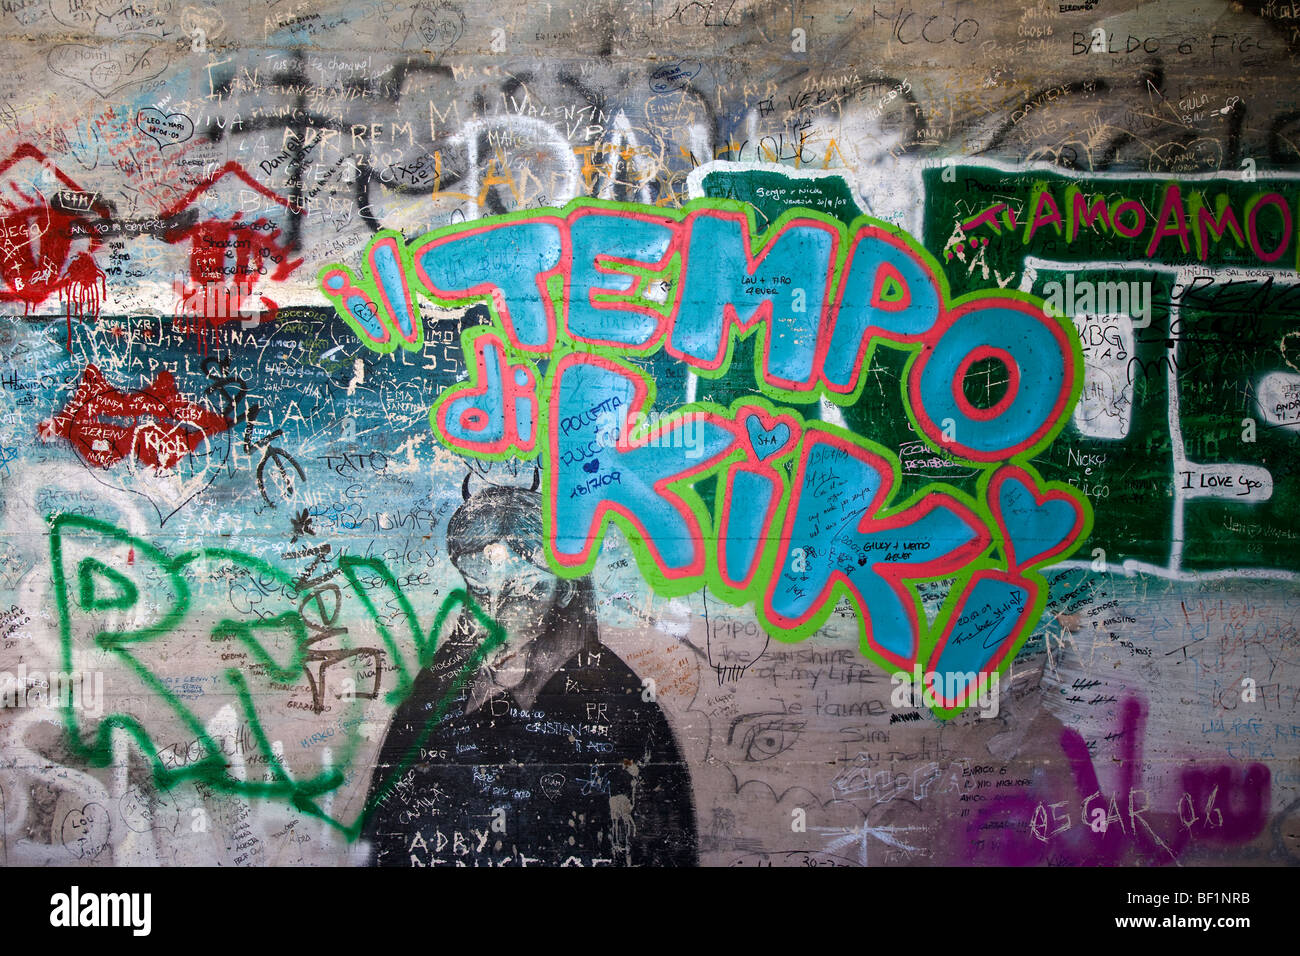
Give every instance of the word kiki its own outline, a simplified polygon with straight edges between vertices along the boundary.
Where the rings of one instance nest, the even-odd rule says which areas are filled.
[[[751,206],[727,200],[697,200],[678,210],[578,199],[563,209],[531,210],[445,227],[407,243],[399,233],[381,231],[369,244],[360,273],[335,263],[320,270],[320,289],[365,345],[379,352],[422,347],[421,297],[447,308],[485,302],[493,321],[461,333],[469,378],[442,391],[429,413],[438,440],[458,453],[492,461],[538,460],[546,558],[561,577],[590,574],[610,527],[619,526],[652,588],[670,597],[707,587],[731,604],[752,603],[765,630],[787,639],[805,638],[820,628],[843,596],[861,610],[860,649],[889,670],[963,674],[931,699],[937,712],[967,707],[1011,659],[1041,613],[1047,590],[1036,568],[1075,549],[1091,520],[1081,495],[1062,484],[1046,483],[1025,463],[1059,433],[1082,388],[1082,352],[1073,325],[1028,294],[997,289],[952,298],[938,263],[905,232],[867,216],[846,225],[812,210],[792,209],[759,235]],[[910,353],[900,395],[910,431],[981,474],[975,498],[936,482],[897,502],[901,468],[895,451],[825,421],[808,420],[788,406],[858,401],[874,350],[881,345]],[[703,379],[727,375],[738,341],[753,335],[755,396],[731,402],[688,401],[666,413],[653,411],[656,382],[635,360],[660,351]],[[1000,366],[1010,385],[997,400],[977,406],[966,394],[966,376],[978,364]],[[913,582],[948,577],[959,579],[933,625],[920,613]],[[693,487],[711,478],[717,482],[711,509]]]
[[[147,892],[119,893],[81,893],[78,886],[73,885],[68,893],[56,893],[51,898],[50,925],[54,927],[130,927],[136,937],[149,936],[151,931],[151,894]]]
[[[1135,329],[1149,327],[1151,319],[1152,285],[1151,281],[1137,281],[1095,282],[1088,280],[1075,281],[1074,274],[1068,273],[1064,284],[1054,281],[1044,284],[1045,307],[1051,314],[1072,317],[1087,315],[1103,316],[1110,315],[1124,315],[1140,320],[1133,323]]]

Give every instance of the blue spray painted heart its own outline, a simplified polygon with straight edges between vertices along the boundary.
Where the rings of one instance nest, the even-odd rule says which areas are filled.
[[[788,444],[791,434],[790,426],[784,422],[778,422],[771,428],[764,428],[760,418],[756,415],[750,415],[746,420],[746,425],[751,445],[759,459],[763,460],[780,451]]]
[[[1063,551],[1081,532],[1084,519],[1082,507],[1076,499],[1061,489],[1050,489],[1039,494],[1035,486],[1037,482],[1022,469],[1008,467],[998,471],[990,484],[989,503],[1004,538],[1004,550],[1009,569],[1027,568],[1053,557]]]

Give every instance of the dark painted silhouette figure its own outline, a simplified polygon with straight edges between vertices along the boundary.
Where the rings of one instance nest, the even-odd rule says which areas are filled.
[[[416,749],[412,763],[375,806],[363,830],[374,865],[694,865],[697,861],[697,833],[690,778],[665,716],[635,673],[599,640],[591,580],[558,578],[548,567],[543,550],[540,495],[530,490],[493,486],[467,499],[448,524],[448,551],[474,601],[504,628],[507,638],[466,681],[440,721],[433,722],[437,706],[486,634],[470,614],[464,613],[393,718],[372,779],[372,799],[404,757]]]

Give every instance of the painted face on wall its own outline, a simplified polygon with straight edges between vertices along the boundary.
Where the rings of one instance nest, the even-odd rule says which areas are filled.
[[[552,610],[567,606],[573,594],[571,585],[516,553],[504,542],[493,542],[477,552],[456,557],[456,566],[464,578],[470,594],[483,610],[504,628],[507,640],[485,661],[485,667],[497,685],[508,688],[517,686],[527,674],[528,664],[535,642],[544,635],[546,619]]]
[[[731,719],[726,735],[728,765],[733,769],[739,787],[752,782],[755,794],[768,791],[780,807],[827,805],[833,800],[852,800],[853,787],[844,788],[842,774],[854,766],[858,753],[871,753],[876,760],[889,748],[889,682],[852,647],[827,645],[810,648],[770,647],[748,671],[736,694],[737,714]]]

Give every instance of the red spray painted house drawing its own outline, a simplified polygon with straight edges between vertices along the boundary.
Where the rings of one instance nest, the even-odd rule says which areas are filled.
[[[245,219],[244,213],[251,205],[259,214],[269,207],[276,213],[289,213],[290,202],[254,179],[240,164],[231,160],[205,179],[159,217],[169,223],[163,238],[170,243],[190,242],[188,281],[177,282],[178,314],[192,319],[195,332],[236,320],[274,321],[278,304],[255,290],[263,281],[284,281],[304,260],[292,257],[289,244],[281,240],[282,226],[265,215]],[[210,208],[236,208],[229,216],[201,218]]]
[[[112,210],[100,197],[85,191],[36,146],[24,143],[0,163],[0,302],[22,302],[26,313],[56,294],[65,307],[70,343],[72,315],[97,319],[102,298],[106,292],[104,274],[92,256],[102,243],[100,225],[107,222]]]

